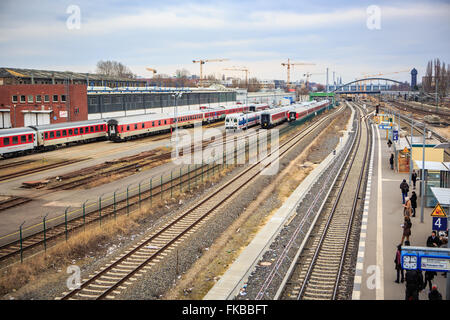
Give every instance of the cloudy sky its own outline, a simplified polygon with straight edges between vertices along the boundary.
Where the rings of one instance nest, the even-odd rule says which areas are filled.
[[[337,1],[307,0],[248,1],[244,0],[216,1],[122,1],[116,0],[76,1],[0,0],[0,66],[87,72],[95,72],[96,61],[109,59],[119,61],[129,66],[136,74],[146,77],[152,76],[144,67],[154,67],[159,73],[174,74],[176,69],[186,68],[192,73],[199,74],[199,65],[191,63],[193,59],[209,59],[226,58],[230,61],[204,64],[205,73],[224,73],[237,76],[241,74],[222,70],[232,66],[247,66],[250,70],[250,76],[266,79],[286,79],[286,69],[280,65],[289,58],[295,62],[310,62],[316,65],[294,67],[292,80],[302,79],[305,72],[318,73],[310,80],[325,82],[324,70],[329,67],[331,80],[333,70],[347,82],[366,74],[389,73],[417,68],[421,77],[428,60],[437,57],[450,64],[450,1],[385,1],[345,0]],[[389,75],[393,80],[410,80],[407,72]],[[77,29],[77,16],[72,7],[79,8],[80,25]],[[370,6],[377,6],[379,13],[375,10]]]

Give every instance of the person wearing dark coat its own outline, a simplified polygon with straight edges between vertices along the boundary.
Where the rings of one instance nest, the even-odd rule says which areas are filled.
[[[406,237],[406,241],[409,242],[409,238],[411,234],[411,230],[412,224],[410,220],[409,216],[404,216],[404,222],[402,226],[403,230],[403,234],[402,236],[400,245],[403,245],[403,243]]]
[[[428,246],[426,247],[439,247],[441,245],[441,241],[438,236],[437,237],[436,231],[432,231],[432,232],[431,236],[428,237],[426,245]]]
[[[394,168],[394,156],[392,153],[391,156],[389,160],[390,166],[391,166],[391,170],[395,169]]]
[[[405,296],[405,300],[419,300],[419,292],[422,290],[423,286],[423,276],[421,271],[417,270],[407,270],[405,277],[406,285]]]
[[[387,143],[388,147],[390,148],[392,144],[392,141],[389,139]]]
[[[426,271],[425,274],[425,288],[427,283],[429,286],[431,292],[432,289],[432,283],[431,281],[435,278],[433,277],[438,275],[437,274],[435,271]]]
[[[442,296],[440,292],[437,290],[437,286],[434,285],[428,295],[429,300],[442,300]]]
[[[404,280],[404,270],[401,265],[401,245],[398,245],[394,261],[395,265],[395,268],[397,272],[397,278],[394,282],[399,283],[400,274],[401,276],[401,281],[403,284]]]
[[[411,177],[413,184],[413,189],[416,189],[417,173],[416,174],[415,170],[413,170]]]
[[[409,186],[405,179],[404,178],[401,184],[400,183],[400,187],[402,194],[403,204],[405,204],[405,197],[409,196],[408,195],[409,190]]]
[[[410,198],[412,211],[412,217],[415,217],[417,205],[417,196],[415,192],[416,191],[412,191],[412,194]]]

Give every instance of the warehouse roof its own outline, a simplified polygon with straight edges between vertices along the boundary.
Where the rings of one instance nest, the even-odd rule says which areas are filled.
[[[99,80],[122,81],[143,81],[139,79],[135,79],[102,75],[101,74],[83,73],[74,72],[68,71],[56,71],[46,70],[28,69],[14,68],[0,67],[0,77],[7,78],[7,77],[26,78],[32,78],[30,77],[39,78],[50,79],[53,77],[56,79],[65,79],[82,80],[86,80],[87,76],[91,80]]]

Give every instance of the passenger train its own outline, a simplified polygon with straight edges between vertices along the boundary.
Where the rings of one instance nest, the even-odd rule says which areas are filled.
[[[145,135],[166,131],[176,126],[176,122],[173,115],[165,114],[148,114],[142,115],[107,119],[91,120],[76,122],[70,122],[37,126],[33,126],[0,130],[0,156],[7,157],[22,155],[34,151],[39,151],[55,149],[57,146],[89,142],[97,140],[104,140],[109,138],[113,141],[122,141],[127,140]],[[203,108],[199,110],[181,112],[178,116],[178,126],[184,127],[193,125],[196,123],[208,123],[225,119],[228,114],[248,112],[250,107],[243,105],[230,106],[215,108]],[[256,108],[267,108],[270,106],[261,104],[254,107]]]
[[[225,129],[228,130],[232,130],[245,129],[252,126],[260,124],[261,115],[262,111],[258,111],[256,112],[245,113],[237,114],[233,114],[227,115],[226,119],[225,120]]]
[[[268,110],[261,112],[261,128],[267,129],[278,125],[286,121],[293,121],[304,118],[310,114],[317,112],[323,109],[329,105],[329,100],[323,100],[321,101],[313,101],[301,103],[275,109]]]

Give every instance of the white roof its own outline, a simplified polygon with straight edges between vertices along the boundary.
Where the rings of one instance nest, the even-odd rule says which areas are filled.
[[[450,162],[445,162],[429,161],[425,161],[425,170],[438,171],[450,171]],[[415,160],[415,162],[417,166],[421,171],[423,167],[423,165],[422,167],[423,161],[419,160]]]
[[[445,188],[431,187],[431,190],[439,203],[440,204],[444,206],[450,206],[450,188]]]

